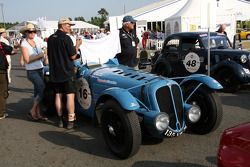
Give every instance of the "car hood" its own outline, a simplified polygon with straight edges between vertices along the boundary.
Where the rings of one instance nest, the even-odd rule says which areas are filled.
[[[238,147],[247,151],[250,152],[250,122],[242,124],[241,124],[237,126],[227,129],[224,131],[223,136],[225,139],[225,143],[226,143],[235,147]]]
[[[161,79],[161,78],[153,74],[147,73],[131,68],[126,67],[122,65],[115,66],[105,65],[100,68],[93,70],[91,76],[97,80],[97,82],[101,82],[104,84],[110,84],[114,86],[119,85],[119,87],[128,88],[135,86],[142,85],[150,82],[154,80],[158,80]]]

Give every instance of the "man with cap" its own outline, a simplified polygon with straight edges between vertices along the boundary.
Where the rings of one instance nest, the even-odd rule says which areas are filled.
[[[137,51],[139,40],[136,35],[135,30],[134,32],[136,20],[131,16],[125,16],[123,19],[123,24],[122,28],[119,29],[120,35],[121,53],[117,54],[116,57],[118,60],[120,64],[131,67],[136,68],[138,64]]]
[[[8,41],[7,36],[6,29],[4,28],[0,28],[0,42],[2,42],[6,44],[7,45],[11,46],[9,40]],[[6,55],[7,60],[9,65],[8,68],[7,72],[8,76],[8,83],[11,83],[10,71],[11,69],[11,59],[10,55]]]
[[[62,103],[63,105],[62,98],[63,94],[66,94],[67,98],[66,107],[68,111],[68,121],[67,128],[69,129],[74,128],[75,114],[74,100],[76,91],[75,84],[74,61],[77,56],[77,51],[82,43],[81,39],[76,40],[76,46],[74,46],[72,41],[69,35],[71,28],[74,24],[67,18],[61,18],[58,23],[58,30],[48,38],[48,54],[49,62],[50,82],[51,82],[55,92],[55,105],[59,119],[58,126],[63,128],[63,123],[62,114],[63,116],[62,107]]]

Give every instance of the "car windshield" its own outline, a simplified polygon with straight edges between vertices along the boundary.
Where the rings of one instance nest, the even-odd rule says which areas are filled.
[[[210,48],[225,49],[229,48],[231,47],[229,42],[227,38],[224,36],[210,36]],[[208,37],[206,36],[201,38],[203,44],[206,49],[208,49]]]

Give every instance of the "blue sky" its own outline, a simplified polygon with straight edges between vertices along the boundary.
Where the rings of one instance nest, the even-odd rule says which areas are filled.
[[[39,17],[43,17],[46,16],[47,20],[57,20],[61,17],[65,16],[73,18],[80,16],[82,16],[88,21],[93,16],[97,16],[97,11],[104,7],[108,11],[110,16],[119,15],[124,14],[124,4],[126,13],[127,12],[132,10],[154,2],[161,1],[159,0],[66,0],[68,1],[62,0],[0,0],[0,4],[3,4],[3,15],[2,14],[2,10],[0,13],[0,22],[3,22],[3,16],[4,14],[4,18],[5,22],[16,22],[16,21],[20,22],[30,20],[34,20]]]

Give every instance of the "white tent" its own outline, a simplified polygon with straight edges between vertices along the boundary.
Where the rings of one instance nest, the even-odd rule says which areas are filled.
[[[166,35],[173,33],[187,31],[202,31],[207,30],[208,26],[214,29],[216,28],[216,20],[215,22],[216,17],[216,13],[213,9],[217,8],[216,7],[216,3],[215,1],[210,3],[209,0],[189,0],[183,7],[182,9],[177,12],[177,13],[170,17],[166,18],[165,22],[166,28]]]
[[[47,21],[46,18],[38,18],[37,20],[33,21],[26,21],[19,24],[7,30],[9,32],[13,32],[18,33],[20,29],[28,23],[30,23],[34,24],[37,28],[41,30],[41,36],[44,38],[48,37],[55,32],[58,28],[58,21]],[[84,32],[82,31],[96,32],[99,28],[99,27],[86,22],[80,21],[72,21],[75,25],[70,28],[76,32]]]
[[[184,6],[184,7],[171,17],[166,18],[165,22],[166,30],[166,35],[173,33],[179,32],[198,31],[207,31],[209,27],[211,31],[216,31],[221,23],[227,25],[226,29],[229,38],[232,40],[234,35],[236,32],[236,19],[237,21],[236,11],[240,10],[240,8],[235,8],[235,6],[239,7],[238,4],[244,4],[250,9],[249,3],[245,1],[235,0],[225,1],[227,0],[221,0],[216,2],[215,0],[189,0]],[[247,13],[250,10],[246,10],[246,9],[241,12]]]
[[[208,17],[210,20],[210,26],[211,30],[216,30],[219,24],[223,23],[227,25],[226,29],[230,37],[235,33],[236,25],[236,20],[250,20],[250,2],[243,0],[162,0],[134,10],[119,16],[112,16],[109,20],[111,31],[120,28],[121,26],[122,19],[124,15],[130,15],[139,21],[137,27],[137,33],[140,33],[141,28],[148,29],[148,25],[155,26],[155,23],[167,21],[167,20],[171,20],[179,23],[179,29],[182,31],[193,31],[206,30],[208,27]],[[174,33],[174,26],[177,32],[178,26],[171,22],[167,28],[166,22],[164,26],[163,22],[161,25],[161,30],[165,30],[167,33],[167,29],[171,29],[171,33]]]

